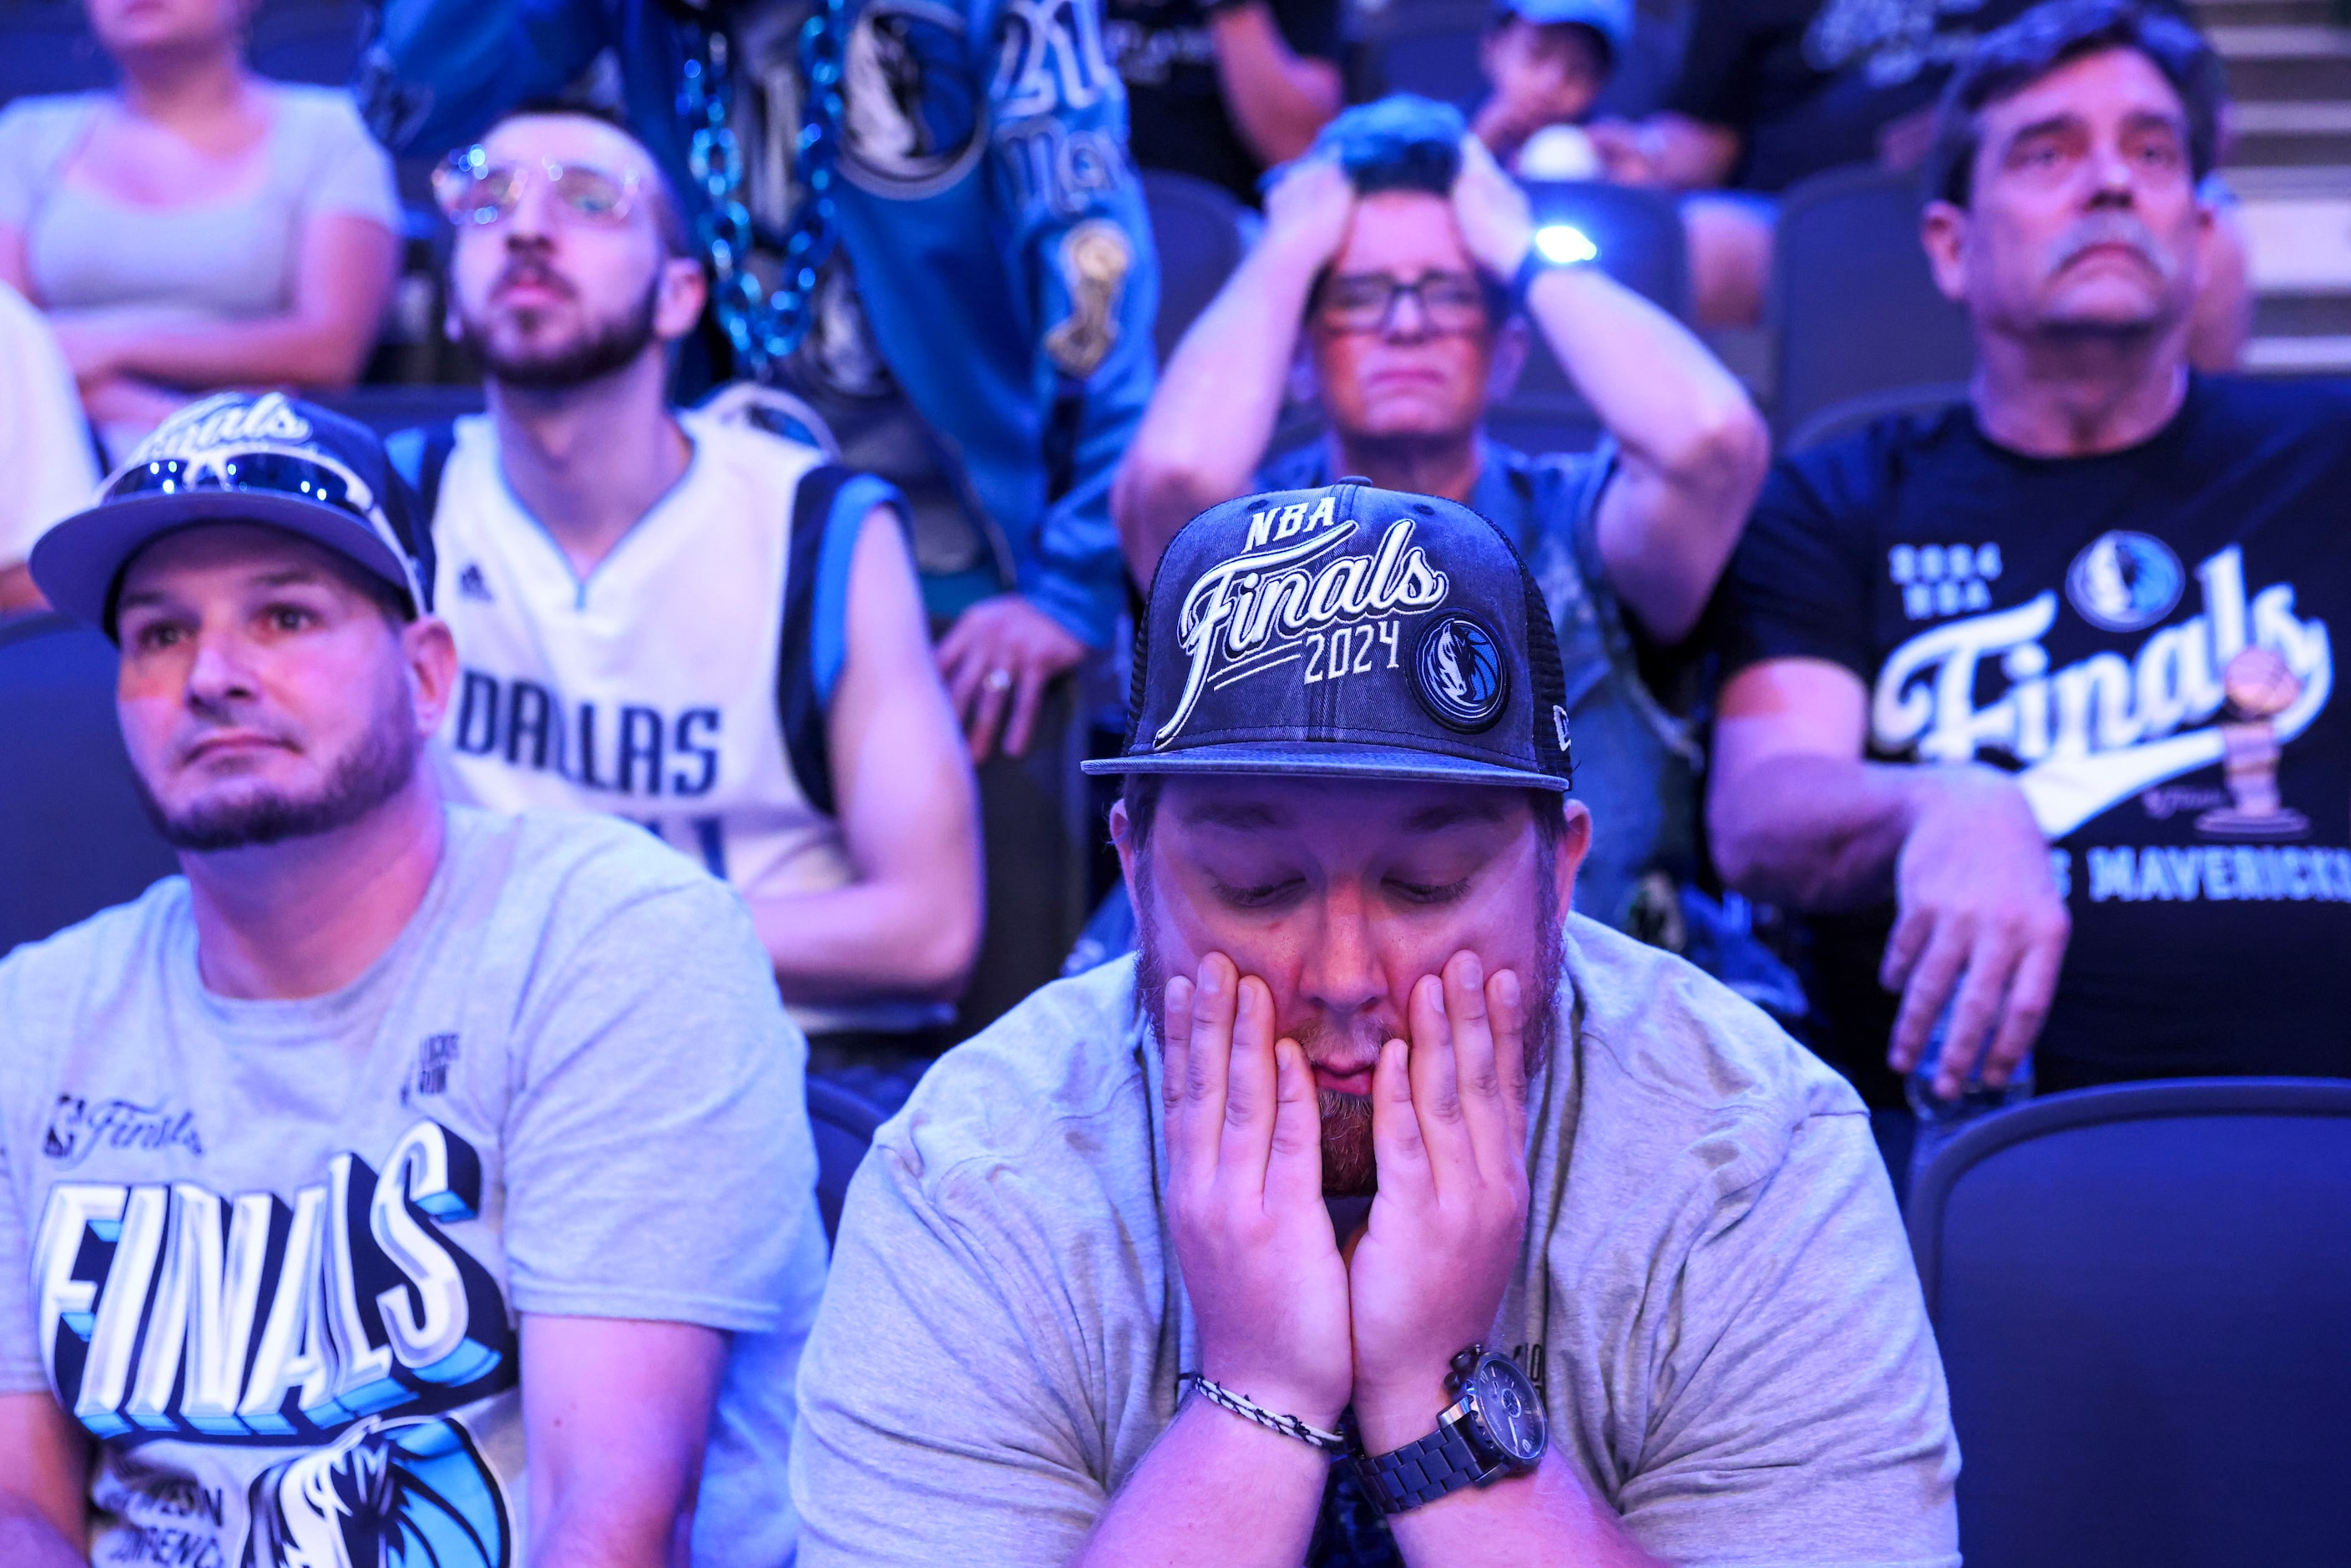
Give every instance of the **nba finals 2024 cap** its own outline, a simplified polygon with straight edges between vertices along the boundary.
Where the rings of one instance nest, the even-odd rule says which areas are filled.
[[[434,567],[429,533],[414,516],[415,504],[371,430],[339,414],[277,393],[225,392],[201,400],[170,417],[101,486],[95,506],[51,527],[34,546],[28,563],[35,582],[52,604],[113,636],[114,607],[123,569],[141,549],[162,535],[205,523],[236,521],[262,524],[295,533],[348,559],[401,593],[412,616],[430,613]]]
[[[1197,516],[1172,541],[1156,571],[1136,643],[1133,727],[1122,755],[1083,764],[1092,774],[1255,774],[1491,784],[1567,790],[1571,755],[1559,652],[1542,598],[1515,549],[1496,528],[1463,506],[1443,499],[1383,490],[1349,478],[1323,488],[1263,494],[1226,503]]]

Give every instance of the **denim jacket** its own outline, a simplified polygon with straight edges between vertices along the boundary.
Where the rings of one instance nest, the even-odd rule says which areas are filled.
[[[1092,647],[1106,646],[1123,604],[1123,566],[1108,506],[1111,478],[1152,390],[1158,271],[1139,183],[1126,152],[1126,97],[1103,56],[1097,0],[851,0],[841,178],[834,182],[840,230],[877,348],[914,408],[950,450],[978,505],[1008,543],[1020,591]],[[475,138],[507,106],[556,94],[609,47],[617,61],[628,120],[674,180],[693,215],[706,198],[686,167],[690,131],[677,105],[687,46],[672,12],[655,0],[384,0],[358,89],[377,131],[396,152],[431,155]]]

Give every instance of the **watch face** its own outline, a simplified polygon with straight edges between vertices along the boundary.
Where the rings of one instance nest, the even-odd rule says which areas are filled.
[[[1513,1362],[1499,1354],[1483,1355],[1469,1376],[1469,1388],[1488,1435],[1510,1464],[1519,1468],[1531,1465],[1543,1454],[1546,1439],[1546,1420],[1535,1388]]]

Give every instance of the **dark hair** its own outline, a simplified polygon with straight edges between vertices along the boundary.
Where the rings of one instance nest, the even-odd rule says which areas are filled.
[[[1333,157],[1346,172],[1358,197],[1400,190],[1448,198],[1461,168],[1461,141],[1468,125],[1458,107],[1409,93],[1398,93],[1347,110],[1326,124],[1305,157]],[[1499,329],[1512,315],[1510,290],[1480,271],[1479,275],[1491,323]],[[1327,265],[1312,282],[1305,312],[1310,318],[1318,311],[1332,270]],[[1267,176],[1268,186],[1280,176],[1279,169]]]
[[[595,120],[621,133],[643,152],[653,177],[646,193],[655,226],[671,257],[699,259],[703,252],[688,222],[676,188],[658,157],[622,116],[597,104],[566,99],[540,97],[524,99],[496,116],[482,132],[483,141],[509,121],[528,118],[565,117]]]
[[[1166,775],[1136,773],[1125,776],[1120,799],[1126,810],[1129,839],[1138,855],[1146,848],[1166,779]],[[1547,854],[1554,851],[1564,833],[1564,796],[1557,791],[1531,788],[1524,789],[1541,848]]]
[[[1972,167],[1980,144],[1978,116],[1986,106],[2006,99],[2079,57],[2113,49],[2135,49],[2159,70],[2180,99],[2185,112],[2191,171],[2199,182],[2212,168],[2217,155],[2219,106],[2225,93],[2220,62],[2204,39],[2188,23],[2130,0],[2049,0],[1980,39],[1948,85],[1938,107],[1933,142],[1923,169],[1926,196],[1966,208],[1972,199]]]
[[[1523,16],[1507,2],[1491,8],[1485,31],[1490,37],[1517,22],[1540,31],[1557,28],[1576,40],[1579,47],[1588,56],[1593,75],[1604,82],[1613,73],[1616,63],[1615,48],[1607,34],[1592,22],[1541,22]]]
[[[1411,93],[1398,93],[1344,110],[1322,128],[1306,157],[1329,156],[1342,163],[1359,196],[1392,190],[1416,191],[1442,196],[1448,195],[1460,169],[1460,141],[1467,132],[1467,122],[1458,108]]]

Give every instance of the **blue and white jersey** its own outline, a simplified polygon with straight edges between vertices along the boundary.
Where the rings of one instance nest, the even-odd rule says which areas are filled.
[[[1109,509],[1110,481],[1146,404],[1154,378],[1157,264],[1139,182],[1127,154],[1126,93],[1102,51],[1100,0],[849,0],[844,8],[841,149],[834,191],[840,234],[874,350],[1007,546],[1019,591],[1092,647],[1107,647],[1124,601],[1123,566]],[[480,133],[509,105],[556,94],[609,50],[630,128],[666,167],[694,217],[709,198],[692,171],[691,124],[677,108],[689,55],[681,18],[697,8],[638,0],[383,0],[357,88],[377,132],[398,152],[434,158]],[[776,26],[791,9],[744,2],[708,7],[734,38],[740,96],[778,105],[800,93],[774,46]],[[772,235],[793,126],[736,126],[756,215]]]
[[[827,706],[845,659],[848,584],[857,532],[868,512],[895,494],[869,476],[820,474],[816,449],[688,411],[677,416],[695,449],[686,473],[583,579],[553,537],[517,500],[503,476],[495,432],[486,415],[457,421],[434,511],[437,610],[455,634],[462,680],[436,748],[455,797],[498,811],[553,806],[628,817],[752,898],[835,891],[856,876],[834,811],[823,735]],[[805,1031],[915,1029],[940,1020],[937,1003],[888,1001],[791,1009]],[[822,507],[818,517],[793,516],[802,497]]]

